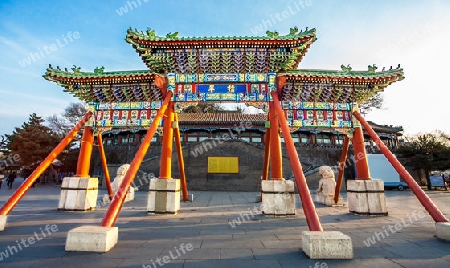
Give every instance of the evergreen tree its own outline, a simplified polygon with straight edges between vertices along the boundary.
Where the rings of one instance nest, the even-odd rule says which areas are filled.
[[[43,161],[55,147],[56,147],[60,140],[58,136],[48,127],[42,124],[46,121],[34,113],[29,116],[28,121],[23,124],[19,129],[17,126],[11,135],[5,135],[7,139],[7,147],[11,153],[20,156],[20,165],[25,166],[29,166],[35,164],[40,161]]]

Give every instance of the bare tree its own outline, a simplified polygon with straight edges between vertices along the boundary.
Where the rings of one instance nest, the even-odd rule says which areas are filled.
[[[64,113],[61,116],[55,115],[48,117],[46,120],[49,126],[53,131],[59,135],[64,136],[73,128],[84,115],[87,111],[87,109],[83,103],[70,103],[68,107],[64,109]]]
[[[199,103],[195,106],[189,106],[182,110],[182,113],[219,113],[224,111],[223,107],[220,106],[215,103],[205,102],[197,102]]]
[[[384,101],[384,97],[381,91],[372,97],[365,101],[359,104],[360,113],[364,115],[368,114],[372,109],[381,109],[383,105]]]

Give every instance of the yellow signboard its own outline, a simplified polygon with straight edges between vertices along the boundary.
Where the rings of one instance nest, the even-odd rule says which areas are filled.
[[[208,157],[208,173],[224,173],[228,174],[239,173],[239,157],[227,157],[221,156],[223,157]]]

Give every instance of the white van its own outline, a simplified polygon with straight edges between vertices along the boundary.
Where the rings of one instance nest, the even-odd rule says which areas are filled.
[[[409,188],[407,184],[403,181],[400,176],[387,159],[383,154],[367,154],[367,158],[369,167],[369,171],[372,179],[379,179],[383,181],[385,189],[397,189],[400,191],[402,191]]]

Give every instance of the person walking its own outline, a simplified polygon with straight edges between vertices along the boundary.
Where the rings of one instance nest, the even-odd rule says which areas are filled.
[[[4,177],[3,171],[0,171],[0,190],[2,185],[5,175]]]
[[[12,185],[16,177],[16,172],[13,172],[9,174],[7,183],[8,189],[12,189]]]

